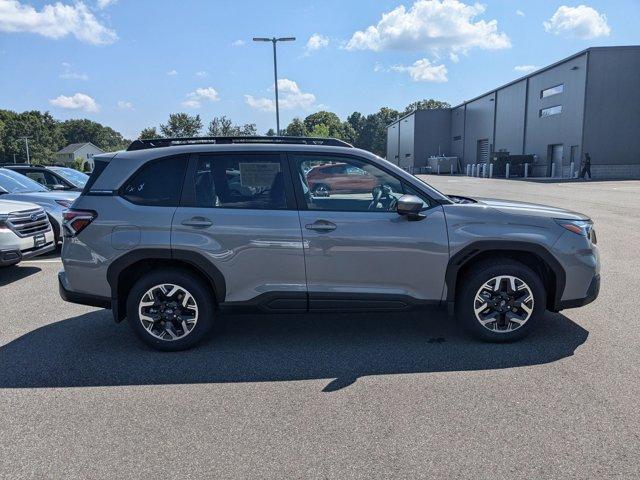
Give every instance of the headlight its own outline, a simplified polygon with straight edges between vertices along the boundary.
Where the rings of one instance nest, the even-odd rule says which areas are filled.
[[[584,236],[590,239],[595,243],[595,233],[593,230],[593,222],[590,220],[577,220],[555,219],[558,224],[564,228],[576,234]]]
[[[69,208],[71,206],[72,202],[67,200],[55,200],[55,202],[65,208]]]

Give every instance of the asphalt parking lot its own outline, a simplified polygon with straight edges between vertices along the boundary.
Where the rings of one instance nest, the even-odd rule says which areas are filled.
[[[134,340],[127,324],[114,324],[108,311],[64,303],[57,294],[56,273],[61,266],[56,254],[0,271],[0,478],[467,478],[640,478],[640,314],[640,181],[561,183],[547,184],[500,180],[429,176],[424,178],[445,193],[526,200],[587,212],[595,220],[603,266],[600,299],[585,308],[547,314],[539,328],[523,342],[503,345],[481,344],[467,338],[445,314],[396,314],[241,316],[223,318],[214,336],[195,350],[172,354],[153,352]]]

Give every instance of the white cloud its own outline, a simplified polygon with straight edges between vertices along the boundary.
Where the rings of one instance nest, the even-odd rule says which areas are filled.
[[[516,15],[523,17],[525,17],[525,13],[521,10],[517,9],[519,10],[516,10]]]
[[[314,106],[316,99],[315,94],[302,92],[296,82],[286,79],[278,79],[279,99],[279,103],[280,109],[287,110],[300,109],[307,110]],[[246,103],[253,108],[264,111],[275,111],[275,100],[270,98],[256,98],[251,95],[245,95]],[[273,91],[275,87],[271,86],[268,90]]]
[[[208,75],[208,73],[204,71],[199,71],[195,73],[196,76],[201,77],[207,77]]]
[[[247,43],[243,40],[241,39],[239,39],[235,41],[230,44],[235,47],[238,47],[243,46]]]
[[[100,9],[104,9],[116,3],[117,3],[118,0],[97,0],[97,7]]]
[[[40,11],[29,5],[24,5],[17,0],[0,0],[0,31],[7,32],[25,32],[38,34],[50,38],[57,39],[72,35],[82,42],[96,45],[113,43],[118,39],[117,34],[112,30],[106,27],[99,21],[81,0],[71,5],[66,5],[59,2],[52,4],[45,4]]]
[[[429,51],[436,55],[440,52],[466,53],[471,48],[490,49],[510,48],[511,44],[507,34],[498,31],[497,20],[476,20],[476,17],[484,13],[485,7],[479,3],[468,5],[457,0],[417,0],[408,11],[403,4],[389,12],[383,13],[379,22],[353,34],[345,48],[349,50],[371,50],[375,51],[386,50]]]
[[[208,87],[206,88],[199,88],[194,91],[187,94],[187,100],[182,102],[182,106],[189,108],[200,108],[205,101],[215,102],[219,100],[219,96],[217,91],[212,87]]]
[[[178,72],[174,69],[167,71],[167,75],[172,76],[178,75]]]
[[[329,45],[330,39],[327,37],[317,33],[314,33],[308,40],[305,48],[306,48],[307,53],[325,48]]]
[[[514,71],[526,73],[534,71],[541,67],[539,67],[535,65],[519,65],[514,67]]]
[[[447,68],[443,65],[433,65],[428,59],[424,58],[414,62],[414,64],[410,66],[397,65],[392,67],[392,70],[402,72],[408,72],[413,82],[431,82],[442,83],[448,81],[447,74]]]
[[[582,39],[590,39],[609,35],[611,30],[607,22],[606,16],[591,7],[584,5],[580,5],[576,7],[563,6],[559,7],[552,17],[547,21],[543,22],[544,27],[547,32],[557,35]]]
[[[117,104],[118,108],[122,110],[133,110],[133,106],[131,102],[121,100],[117,102]]]
[[[51,105],[66,109],[81,110],[88,112],[98,112],[101,108],[92,97],[82,93],[77,93],[72,96],[67,96],[61,95],[54,99],[49,100]]]

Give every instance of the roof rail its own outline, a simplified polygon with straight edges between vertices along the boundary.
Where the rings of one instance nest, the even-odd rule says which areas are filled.
[[[214,144],[301,144],[312,145],[335,146],[353,148],[353,145],[341,140],[333,138],[300,137],[294,136],[222,136],[218,137],[188,137],[166,138],[147,139],[143,140],[139,139],[133,141],[126,150],[131,151],[172,146],[183,145]]]

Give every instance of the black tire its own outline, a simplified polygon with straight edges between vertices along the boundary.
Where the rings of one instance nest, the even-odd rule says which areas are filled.
[[[127,299],[127,319],[136,336],[152,348],[163,351],[178,351],[188,349],[199,343],[210,331],[213,326],[215,314],[215,308],[213,298],[213,293],[208,286],[201,281],[198,277],[186,271],[178,269],[164,269],[150,272],[146,274],[136,282],[131,290]],[[139,305],[146,292],[153,287],[162,284],[175,284],[187,290],[196,302],[198,314],[196,323],[186,336],[176,340],[165,340],[155,337],[144,327],[139,314]]]
[[[49,220],[52,227],[54,238],[54,244],[58,249],[58,245],[62,240],[61,233],[61,229],[58,223],[53,218],[49,216]]]
[[[473,336],[484,341],[495,342],[509,342],[523,338],[534,328],[546,311],[546,291],[540,276],[530,268],[523,264],[514,260],[502,258],[498,258],[492,261],[480,263],[467,272],[461,280],[455,307],[457,319],[465,328]],[[529,288],[533,296],[533,306],[530,316],[523,325],[511,331],[493,331],[482,325],[476,316],[474,309],[476,294],[484,284],[495,277],[504,276],[516,277],[525,283]]]

